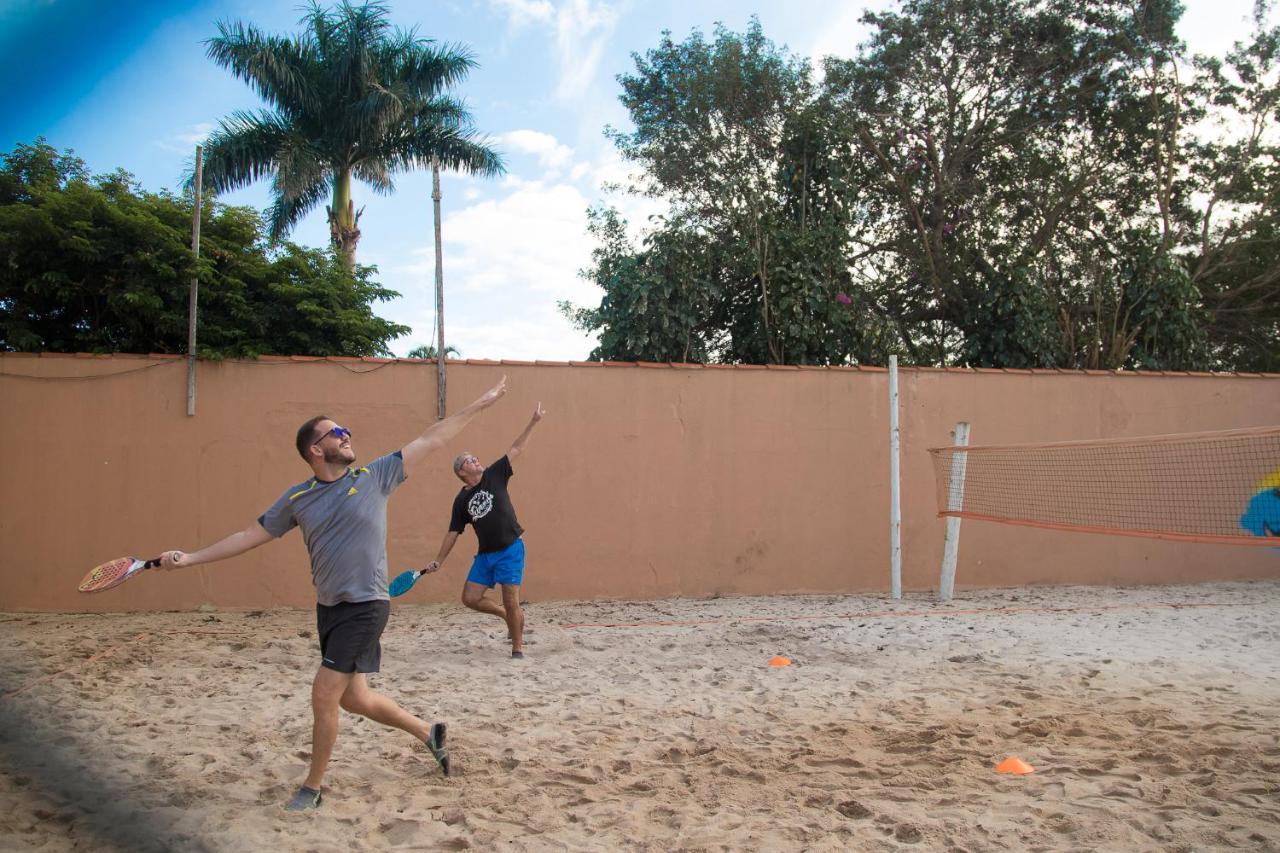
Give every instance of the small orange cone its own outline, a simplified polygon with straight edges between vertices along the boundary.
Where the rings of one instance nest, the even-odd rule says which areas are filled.
[[[1035,772],[1033,767],[1016,756],[1010,756],[996,766],[995,769],[997,773],[1023,775]]]
[[[773,656],[768,662],[769,667],[783,667],[791,665],[792,661],[788,658],[781,656]]]

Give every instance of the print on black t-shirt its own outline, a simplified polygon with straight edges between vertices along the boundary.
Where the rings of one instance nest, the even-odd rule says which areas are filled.
[[[509,460],[506,455],[484,469],[479,482],[474,488],[464,486],[455,498],[449,531],[461,534],[469,522],[475,528],[479,544],[478,553],[489,553],[506,549],[522,535],[524,529],[519,525],[507,488],[507,482],[514,473]]]

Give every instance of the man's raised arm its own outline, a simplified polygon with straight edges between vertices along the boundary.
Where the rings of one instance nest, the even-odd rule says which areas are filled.
[[[466,425],[480,412],[492,405],[506,393],[506,377],[504,376],[496,385],[461,411],[431,425],[418,437],[402,448],[402,459],[406,470],[414,466],[432,452],[444,446],[461,432]]]
[[[525,428],[515,440],[507,453],[508,461],[512,461],[523,452],[532,431],[537,424],[543,417],[545,413],[540,402],[536,406],[531,419]]]

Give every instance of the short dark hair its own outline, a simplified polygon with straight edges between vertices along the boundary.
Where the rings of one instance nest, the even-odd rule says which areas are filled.
[[[298,430],[296,438],[296,447],[303,460],[309,462],[307,451],[316,441],[315,434],[317,424],[325,420],[331,420],[329,416],[321,414],[308,419]]]

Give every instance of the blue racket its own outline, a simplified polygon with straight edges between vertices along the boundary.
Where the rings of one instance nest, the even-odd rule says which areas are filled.
[[[399,597],[410,591],[421,576],[436,569],[425,568],[418,570],[410,570],[403,572],[395,577],[389,584],[389,593],[391,597]]]

